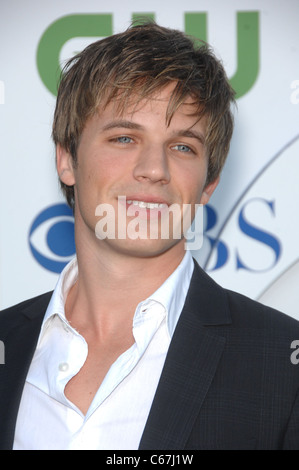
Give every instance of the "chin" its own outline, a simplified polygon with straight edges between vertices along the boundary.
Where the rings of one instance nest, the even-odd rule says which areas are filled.
[[[134,240],[116,240],[110,241],[109,246],[120,254],[137,258],[151,258],[160,256],[168,252],[176,250],[180,250],[180,246],[184,247],[184,240],[157,240],[138,239]]]

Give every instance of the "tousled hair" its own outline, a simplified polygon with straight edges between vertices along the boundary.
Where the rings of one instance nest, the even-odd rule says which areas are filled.
[[[233,129],[233,117],[231,109],[235,94],[230,85],[221,62],[216,58],[209,45],[202,41],[189,37],[180,31],[160,26],[153,22],[145,22],[141,24],[132,25],[124,32],[107,37],[91,44],[67,62],[62,72],[54,116],[52,136],[55,144],[59,144],[72,155],[74,166],[77,162],[77,151],[81,134],[88,119],[94,114],[107,106],[112,100],[116,100],[119,112],[124,111],[132,96],[138,101],[149,98],[156,92],[171,83],[175,84],[168,106],[166,118],[168,125],[176,111],[186,98],[191,96],[196,108],[195,116],[207,118],[206,150],[209,159],[207,180],[206,184],[213,181],[219,176],[227,156]],[[61,182],[61,187],[70,206],[74,208],[74,188]]]

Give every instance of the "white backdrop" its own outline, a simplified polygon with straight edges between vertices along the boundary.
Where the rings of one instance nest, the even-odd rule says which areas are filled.
[[[206,211],[204,246],[193,254],[214,279],[222,285],[280,309],[299,319],[299,249],[299,222],[298,218],[299,186],[297,181],[299,173],[299,0],[194,0],[131,0],[127,2],[120,0],[63,0],[11,0],[0,3],[0,154],[1,162],[0,185],[0,309],[55,287],[58,273],[74,252],[72,218],[60,193],[55,171],[54,150],[51,140],[51,124],[55,100],[53,85],[58,65],[96,38],[124,30],[135,13],[152,13],[160,24],[185,30],[208,40],[224,63],[229,77],[238,91],[238,109],[236,115],[236,126],[229,158],[220,183]]]

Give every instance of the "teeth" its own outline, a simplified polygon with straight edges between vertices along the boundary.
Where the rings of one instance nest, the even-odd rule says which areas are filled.
[[[154,209],[162,208],[167,207],[167,204],[161,203],[146,202],[142,201],[132,200],[127,200],[127,203],[131,205],[132,204],[141,208]]]

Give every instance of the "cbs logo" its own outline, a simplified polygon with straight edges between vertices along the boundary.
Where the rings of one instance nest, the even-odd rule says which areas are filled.
[[[46,269],[55,273],[60,273],[62,270],[75,254],[74,225],[74,220],[73,213],[69,206],[64,203],[59,203],[51,206],[45,209],[36,216],[31,225],[29,232],[28,240],[30,249],[33,256],[38,263]]]

